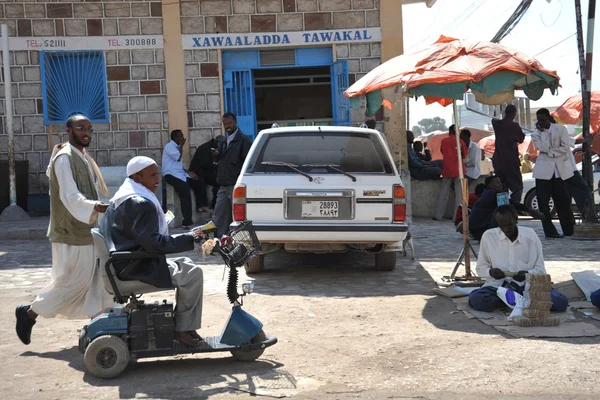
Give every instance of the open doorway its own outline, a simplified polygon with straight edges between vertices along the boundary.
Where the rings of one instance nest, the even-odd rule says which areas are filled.
[[[349,101],[343,93],[349,87],[348,61],[344,60],[334,61],[332,47],[262,50],[232,50],[222,52],[223,78],[223,95],[225,111],[236,114],[239,128],[247,135],[254,138],[261,129],[270,128],[275,122],[280,126],[308,126],[323,125],[350,126],[351,122]]]
[[[333,124],[333,115],[330,66],[319,67],[263,69],[254,70],[254,82],[257,126],[258,131],[269,128],[276,122],[280,127],[289,126],[324,126]]]

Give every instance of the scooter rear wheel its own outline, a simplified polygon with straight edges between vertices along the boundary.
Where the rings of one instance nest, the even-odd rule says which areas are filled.
[[[257,349],[249,351],[236,350],[232,350],[231,353],[234,358],[239,361],[249,362],[258,359],[263,353],[265,349]],[[261,329],[257,335],[249,341],[250,344],[257,343],[265,341],[267,337],[264,331]]]
[[[88,346],[85,352],[84,359],[87,370],[93,375],[99,378],[108,379],[114,378],[121,374],[127,366],[129,361],[129,352],[127,344],[120,337],[113,335],[103,335],[93,340]]]

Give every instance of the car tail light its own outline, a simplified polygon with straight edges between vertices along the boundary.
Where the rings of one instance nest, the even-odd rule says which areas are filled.
[[[401,185],[393,185],[393,222],[405,222],[406,216],[406,193],[405,188]]]
[[[233,220],[239,222],[246,220],[246,185],[240,184],[235,186],[232,197],[233,209]]]

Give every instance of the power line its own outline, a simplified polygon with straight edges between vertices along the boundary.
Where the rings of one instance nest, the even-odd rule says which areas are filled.
[[[523,0],[517,7],[513,14],[509,18],[492,39],[491,42],[498,43],[510,33],[516,26],[520,21],[527,11],[531,5],[533,0]]]
[[[465,10],[454,19],[450,22],[437,31],[443,33],[449,27],[453,25],[458,25],[462,23],[471,15],[484,4],[488,0],[474,0]],[[423,43],[432,38],[432,35],[430,34],[416,44],[410,47],[407,51],[409,51],[416,47],[420,46]],[[479,3],[476,7],[476,5],[479,1]],[[438,15],[440,9],[438,9]],[[433,25],[433,23],[429,26]],[[436,17],[437,20],[437,14]]]
[[[534,55],[534,57],[536,57],[544,53],[561,44],[572,37],[576,35],[576,32],[574,32],[574,33],[570,35],[562,40],[556,43],[542,51]]]

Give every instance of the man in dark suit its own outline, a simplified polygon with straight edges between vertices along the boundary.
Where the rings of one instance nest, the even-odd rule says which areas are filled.
[[[232,220],[232,202],[233,190],[252,143],[250,138],[242,133],[237,124],[237,119],[234,113],[224,113],[222,120],[226,135],[218,150],[213,151],[213,155],[218,162],[217,181],[220,186],[218,193],[213,215],[213,220],[217,227],[217,235],[222,235],[227,233]]]
[[[218,164],[214,159],[213,150],[218,150],[225,136],[220,135],[199,146],[196,150],[190,164],[189,170],[204,180],[204,182],[212,187],[212,198],[211,209],[214,210],[218,193],[220,186],[217,181]]]
[[[161,288],[177,288],[175,315],[175,339],[189,346],[198,346],[202,339],[197,332],[201,325],[202,310],[203,276],[202,269],[187,257],[168,258],[164,255],[194,250],[194,238],[204,236],[199,230],[175,235],[169,235],[168,224],[160,203],[154,193],[160,181],[160,171],[155,161],[148,157],[139,156],[131,159],[127,166],[128,177],[111,200],[105,215],[100,224],[100,228],[110,253],[117,251],[130,251],[154,254],[157,258],[140,260],[121,260],[114,263],[115,270],[120,280],[137,280]]]

